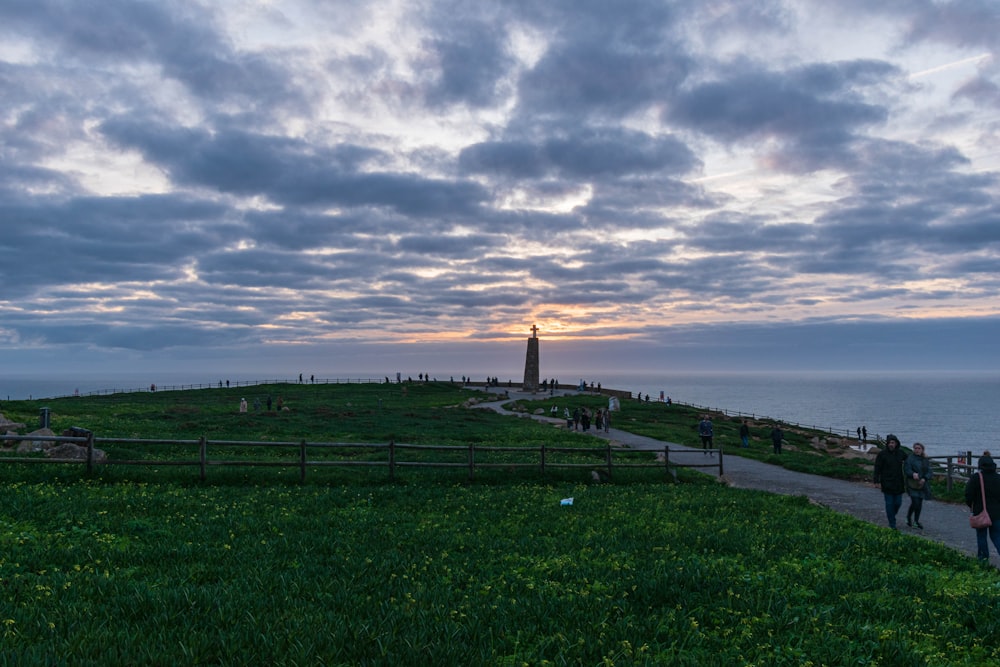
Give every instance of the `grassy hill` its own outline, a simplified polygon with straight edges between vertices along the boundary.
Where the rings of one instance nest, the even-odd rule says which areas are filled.
[[[593,485],[584,471],[548,478],[518,473],[473,483],[433,470],[411,472],[399,483],[362,475],[303,485],[276,472],[225,475],[206,484],[165,467],[85,477],[78,468],[5,464],[0,492],[0,629],[3,635],[3,663],[97,665],[189,664],[410,665],[444,664],[909,665],[983,665],[1000,660],[1000,576],[951,549],[842,516],[794,498],[725,487],[698,475]],[[148,393],[48,401],[55,430],[74,425],[121,437],[199,437],[282,440],[301,438],[363,441],[580,443],[585,437],[546,425],[462,407],[477,394],[446,385],[286,385],[261,389],[281,396],[289,411],[238,413],[239,399],[246,389]],[[4,415],[20,421],[37,420],[38,403],[4,403]],[[666,428],[624,411],[615,427]]]

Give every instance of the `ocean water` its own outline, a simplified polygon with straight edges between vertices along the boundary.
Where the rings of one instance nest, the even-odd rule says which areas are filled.
[[[633,373],[600,373],[584,377],[570,373],[551,373],[566,385],[582,379],[606,387],[650,395],[650,400],[659,400],[660,392],[678,402],[734,413],[769,417],[853,436],[858,427],[866,426],[870,440],[894,432],[907,447],[920,440],[932,457],[968,451],[978,454],[986,448],[1000,455],[1000,373],[951,372],[839,373],[825,372]],[[147,389],[151,378],[135,375],[65,379],[49,378],[0,378],[0,400],[53,397],[84,393]],[[160,387],[218,383],[219,377],[160,376],[151,379]],[[234,375],[225,378],[234,383],[268,380]],[[356,373],[343,381],[365,379]],[[276,378],[272,381],[294,381],[298,378]],[[376,380],[387,374],[374,373],[369,376]],[[435,377],[450,377],[446,372]]]
[[[661,391],[675,401],[729,412],[770,417],[853,436],[859,427],[865,426],[870,440],[893,432],[906,446],[922,441],[929,456],[944,456],[966,451],[980,453],[986,448],[1000,455],[1000,374],[981,372],[805,373],[799,372],[753,373],[736,373],[610,374],[592,380],[606,386],[650,394],[650,400],[658,400]]]

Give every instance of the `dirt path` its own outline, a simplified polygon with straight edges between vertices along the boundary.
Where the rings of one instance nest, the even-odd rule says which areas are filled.
[[[723,480],[733,487],[753,489],[788,495],[802,495],[819,504],[879,526],[887,526],[882,492],[875,484],[854,482],[791,471],[784,468],[737,456],[723,456]],[[942,543],[972,557],[976,556],[976,537],[968,522],[968,509],[963,505],[932,501],[924,503],[921,519],[924,530],[906,527],[905,514],[910,501],[905,497],[897,521],[900,532]],[[685,451],[692,453],[671,459],[680,464],[699,461],[704,455],[698,449],[637,435],[612,427],[608,433],[591,431],[591,436],[616,442],[633,449],[662,451],[668,445],[671,451]],[[505,409],[503,405],[519,398],[533,400],[539,396],[510,392],[509,398],[481,404],[477,407],[489,408],[504,414],[513,414]],[[563,420],[540,415],[530,415],[534,419],[554,424],[563,423]],[[991,563],[1000,568],[1000,560],[995,551],[991,550]],[[719,468],[705,467],[702,471],[717,475]]]

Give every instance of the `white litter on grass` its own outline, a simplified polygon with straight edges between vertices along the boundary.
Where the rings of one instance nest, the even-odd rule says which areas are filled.
[[[560,505],[563,506],[572,506],[574,501],[574,498],[570,497],[569,498],[565,498],[560,501]]]

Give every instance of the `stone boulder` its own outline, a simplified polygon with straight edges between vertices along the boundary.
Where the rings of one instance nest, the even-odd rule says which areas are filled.
[[[26,439],[16,443],[15,450],[19,453],[43,452],[51,448],[54,443],[47,441],[42,441]],[[31,436],[54,436],[55,434],[51,429],[45,428],[41,428],[26,435]]]
[[[14,422],[10,420],[1,413],[0,414],[0,431],[8,433],[15,431],[15,432],[25,428],[25,423]]]
[[[70,443],[58,443],[56,446],[48,448],[45,453],[49,458],[62,459],[86,460],[87,456],[87,448],[85,447]],[[106,452],[95,447],[93,451],[95,462],[105,462],[107,458]]]

